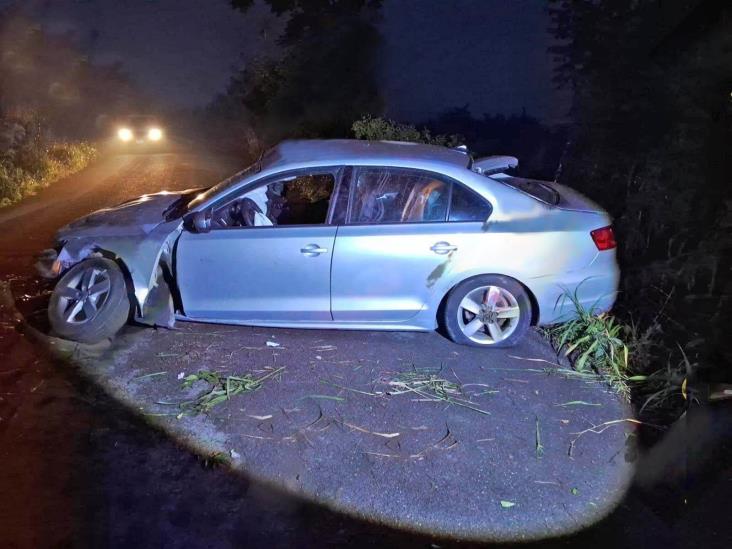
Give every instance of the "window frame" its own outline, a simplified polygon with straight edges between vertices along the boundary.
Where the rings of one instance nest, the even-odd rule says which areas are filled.
[[[333,190],[329,199],[328,209],[324,223],[316,224],[298,224],[276,225],[222,227],[211,225],[211,231],[245,229],[264,229],[330,226],[335,204],[334,198],[339,191],[346,166],[342,165],[331,165],[305,168],[297,168],[283,171],[261,177],[213,201],[208,207],[212,212],[225,206],[242,197],[249,192],[264,185],[268,185],[281,179],[306,175],[332,175],[334,179]]]
[[[349,197],[344,225],[351,226],[414,225],[448,223],[484,223],[493,214],[493,206],[491,202],[462,182],[443,173],[418,168],[408,167],[377,165],[351,165],[351,171],[349,181]],[[404,222],[400,221],[383,223],[363,222],[356,222],[352,221],[355,186],[359,173],[364,170],[382,170],[402,172],[425,176],[440,180],[448,185],[448,199],[445,219],[438,221],[416,221]],[[452,209],[453,190],[455,185],[459,185],[470,194],[487,204],[489,211],[485,220],[476,221],[454,220],[449,220]]]

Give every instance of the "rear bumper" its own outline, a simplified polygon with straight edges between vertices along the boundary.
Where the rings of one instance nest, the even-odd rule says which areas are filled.
[[[593,268],[584,269],[575,273],[568,273],[558,276],[544,277],[531,280],[529,286],[536,298],[539,309],[538,325],[544,325],[553,324],[574,319],[577,315],[576,308],[571,296],[574,296],[581,307],[596,314],[609,311],[615,302],[617,295],[620,274],[613,254],[612,261],[594,262]]]

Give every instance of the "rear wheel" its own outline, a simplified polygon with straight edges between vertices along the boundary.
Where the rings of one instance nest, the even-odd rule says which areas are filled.
[[[454,342],[467,345],[490,347],[509,347],[515,345],[525,333],[531,322],[531,303],[525,290],[518,282],[508,277],[497,275],[482,275],[462,282],[450,291],[445,304],[442,321],[447,334]]]
[[[128,320],[130,309],[130,304],[123,275],[118,265],[113,261],[102,258],[89,258],[74,266],[60,278],[51,296],[48,313],[50,323],[54,331],[62,337],[85,343],[95,343],[115,335]]]

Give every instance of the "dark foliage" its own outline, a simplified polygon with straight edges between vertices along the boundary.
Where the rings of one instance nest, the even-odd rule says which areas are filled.
[[[589,2],[582,0],[552,0],[551,10],[557,42],[553,49],[560,62],[556,75],[558,84],[570,87],[574,94],[571,131],[563,158],[561,180],[595,198],[614,214],[620,244],[619,257],[623,273],[619,310],[639,327],[639,333],[657,333],[659,343],[650,347],[647,370],[687,365],[680,347],[696,368],[696,375],[712,375],[703,368],[729,366],[731,356],[724,339],[730,322],[730,233],[729,157],[732,74],[732,42],[730,10],[719,2],[664,2],[628,0]]]
[[[375,25],[381,4],[380,0],[266,0],[275,14],[288,16],[285,29],[279,41],[283,53],[278,59],[265,59],[250,64],[232,78],[226,93],[215,100],[210,109],[212,114],[244,120],[255,130],[259,140],[267,145],[286,137],[333,137],[346,135],[352,122],[364,113],[379,111],[380,103],[376,83],[376,52],[380,37]],[[249,1],[235,0],[231,4],[244,12],[253,4]]]
[[[505,154],[518,157],[520,161],[519,171],[523,176],[547,179],[553,179],[562,150],[562,146],[566,132],[563,127],[549,128],[537,119],[525,113],[509,116],[484,114],[480,118],[473,117],[466,105],[446,111],[424,124],[436,133],[461,136],[475,156]]]

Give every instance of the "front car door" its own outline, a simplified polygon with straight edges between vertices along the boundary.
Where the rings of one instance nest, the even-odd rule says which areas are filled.
[[[481,226],[491,213],[490,204],[462,185],[441,175],[423,171],[398,168],[362,167],[354,169],[354,175],[341,186],[350,185],[350,200],[345,223],[338,228],[331,277],[332,307],[333,320],[339,322],[404,322],[415,316],[430,303],[442,277],[450,270],[450,264],[462,255],[469,254],[482,233]],[[460,204],[470,202],[470,211]]]
[[[244,192],[212,207],[212,226],[210,232],[202,233],[184,231],[177,243],[176,258],[176,274],[185,316],[192,319],[214,321],[252,323],[330,322],[330,270],[336,227],[327,223],[329,206],[341,170],[337,168],[324,168],[274,175],[247,187]]]

